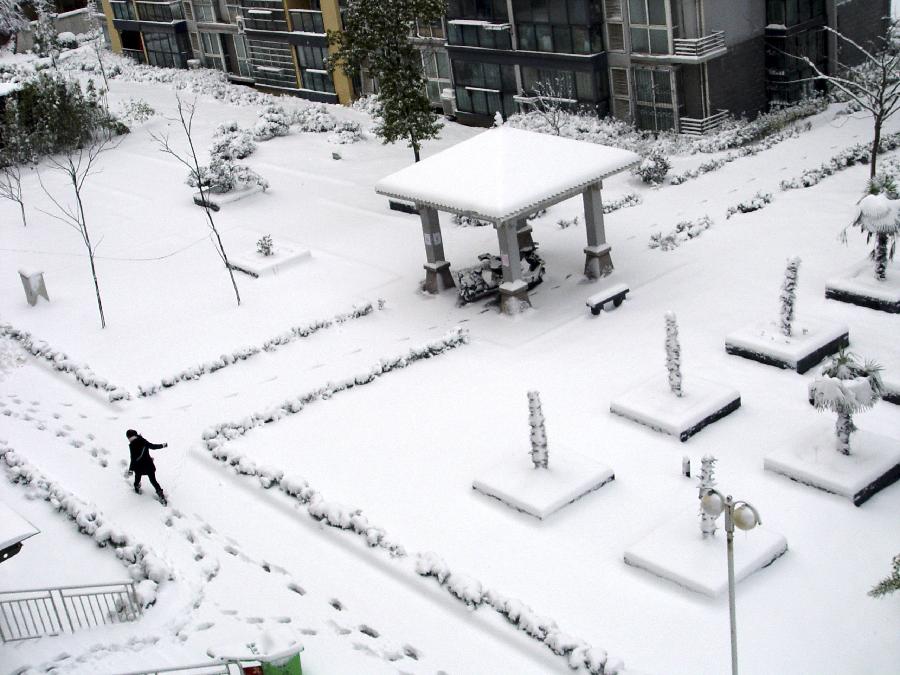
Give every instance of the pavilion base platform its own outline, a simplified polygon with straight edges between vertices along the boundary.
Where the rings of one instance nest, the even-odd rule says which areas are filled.
[[[450,271],[450,264],[447,260],[433,263],[427,263],[423,266],[426,271],[426,277],[424,283],[424,290],[431,294],[436,294],[445,289],[456,288]]]
[[[883,489],[900,480],[900,440],[861,430],[852,433],[850,455],[844,455],[836,450],[836,439],[833,429],[817,425],[801,435],[793,446],[764,457],[764,466],[766,470],[783,475],[794,481],[850,499],[854,505],[859,506]]]
[[[700,531],[699,519],[696,506],[665,523],[631,546],[624,552],[624,561],[631,566],[637,567],[692,591],[715,598],[727,592],[728,585],[726,554],[726,534],[721,528],[714,536],[704,538]],[[758,526],[752,533],[735,532],[736,544],[734,548],[735,583],[773,563],[787,551],[788,545],[785,536]]]
[[[610,402],[610,412],[632,420],[660,432],[674,436],[683,442],[707,426],[738,409],[742,403],[739,392],[729,387],[699,378],[692,377],[681,398],[670,391],[665,378],[653,378]]]
[[[792,369],[801,374],[807,372],[826,357],[849,345],[849,328],[845,325],[811,321],[805,324],[794,326],[791,337],[784,336],[775,322],[754,324],[726,336],[725,345],[727,353],[785,369]]]
[[[599,489],[615,478],[613,470],[609,467],[579,454],[564,451],[559,453],[551,449],[551,462],[547,469],[534,468],[524,452],[508,459],[488,469],[474,480],[472,486],[474,490],[497,500],[511,508],[542,520],[554,513]]]
[[[597,279],[608,276],[613,272],[614,268],[611,258],[611,247],[608,243],[595,246],[584,247],[585,259],[584,275],[589,279]]]

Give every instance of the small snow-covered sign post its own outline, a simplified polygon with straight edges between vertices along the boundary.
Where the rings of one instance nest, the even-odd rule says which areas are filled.
[[[837,451],[844,455],[850,455],[850,436],[857,429],[853,422],[853,414],[867,410],[873,407],[881,397],[883,388],[879,372],[881,368],[872,362],[859,363],[852,354],[842,350],[823,369],[819,378],[810,383],[808,388],[809,402],[819,410],[830,410],[838,414],[836,423]]]
[[[795,256],[788,259],[785,275],[780,295],[781,305],[780,317],[782,334],[786,337],[791,337],[792,333],[792,324],[794,319],[798,270],[801,260],[799,257]]]
[[[701,499],[716,485],[715,474],[715,468],[716,458],[711,455],[704,455],[701,460],[701,472],[699,480],[699,493],[698,498]],[[701,522],[701,531],[703,538],[714,536],[717,528],[716,522],[718,518],[706,512],[701,506],[700,510]]]
[[[548,468],[548,447],[546,434],[544,426],[544,419],[541,406],[540,395],[538,391],[531,391],[527,394],[529,406],[529,422],[531,429],[530,435],[531,445],[531,457],[535,468]]]
[[[666,330],[666,339],[665,343],[666,353],[666,365],[668,372],[669,385],[672,392],[679,397],[683,396],[682,385],[682,380],[680,364],[680,345],[678,335],[677,319],[674,312],[670,311],[665,314]]]

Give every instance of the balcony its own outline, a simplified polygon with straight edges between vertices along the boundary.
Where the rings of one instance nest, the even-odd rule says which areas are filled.
[[[686,135],[698,136],[706,134],[719,128],[727,118],[729,114],[727,110],[721,110],[714,114],[703,118],[695,118],[681,117],[679,121],[679,132]]]
[[[679,38],[673,39],[674,56],[690,59],[694,62],[700,63],[722,55],[727,51],[725,43],[725,35],[722,30],[700,38]]]
[[[326,32],[321,11],[300,9],[289,9],[292,27],[294,32],[300,32],[324,35]]]

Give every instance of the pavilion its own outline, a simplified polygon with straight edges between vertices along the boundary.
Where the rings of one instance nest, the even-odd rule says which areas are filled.
[[[505,313],[516,313],[523,303],[530,304],[527,285],[521,276],[520,244],[531,243],[529,215],[579,194],[583,197],[587,241],[584,274],[591,279],[607,276],[613,269],[609,245],[606,241],[601,196],[602,180],[639,163],[640,157],[633,152],[606,146],[501,126],[485,132],[379,180],[374,187],[377,193],[415,203],[420,215],[427,258],[425,288],[430,293],[454,286],[449,262],[445,260],[438,211],[465,215],[492,223],[498,234],[504,282],[500,285],[501,307]]]

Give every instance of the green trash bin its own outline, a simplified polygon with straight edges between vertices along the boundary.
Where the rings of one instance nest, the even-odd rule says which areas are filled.
[[[265,658],[272,660],[261,660],[262,671],[263,675],[302,675],[301,659],[299,649],[291,652],[279,654],[274,657],[270,656]]]

